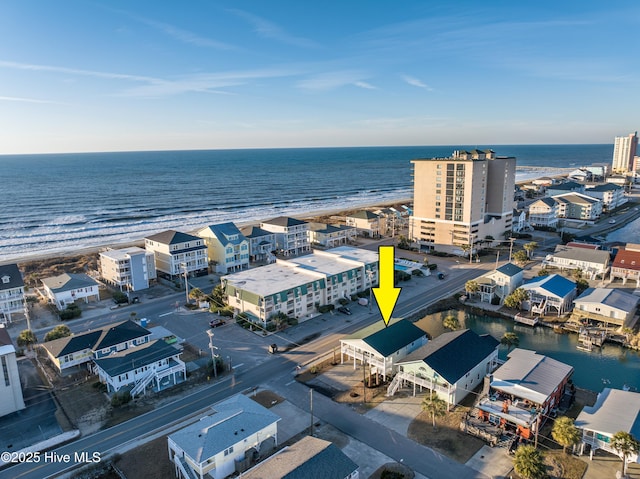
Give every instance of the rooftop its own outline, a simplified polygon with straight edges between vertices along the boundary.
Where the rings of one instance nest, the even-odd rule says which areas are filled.
[[[397,363],[401,364],[422,361],[434,370],[450,384],[454,384],[466,374],[495,351],[499,345],[499,341],[489,335],[479,335],[469,329],[444,333],[419,348]]]
[[[214,414],[204,417],[195,423],[169,435],[169,438],[197,463],[202,463],[238,443],[280,420],[278,416],[251,399],[241,394],[237,394],[213,406]]]
[[[390,320],[389,325],[386,327],[383,321],[377,321],[373,324],[343,338],[343,340],[348,340],[361,339],[383,357],[388,357],[405,346],[421,338],[426,336],[426,332],[411,322],[404,319],[396,318]]]
[[[161,244],[165,244],[169,245],[174,244],[179,244],[192,241],[197,241],[202,239],[197,236],[172,230],[168,230],[166,231],[149,236],[145,237],[146,240],[150,240]]]
[[[608,435],[612,435],[620,431],[628,432],[636,438],[640,437],[640,393],[606,388],[598,395],[596,402],[593,406],[585,406],[578,416],[574,425],[580,428],[599,432]]]
[[[330,442],[310,436],[306,436],[299,441],[283,449],[241,475],[243,479],[343,479],[358,469],[358,465],[349,458],[336,446]]]
[[[496,269],[498,270],[497,271],[506,275],[510,277],[512,277],[518,274],[523,271],[523,269],[512,263],[507,263]]]
[[[158,339],[135,347],[126,349],[122,351],[100,358],[93,358],[96,365],[113,377],[153,363],[180,354],[181,350],[167,344],[164,340]]]
[[[264,230],[257,226],[248,226],[240,228],[240,232],[247,238],[252,238],[264,236],[274,235],[275,233]]]
[[[593,249],[589,248],[564,245],[558,245],[552,257],[600,264],[608,264],[610,259],[610,255],[608,251]]]
[[[559,202],[586,205],[592,205],[598,203],[600,200],[588,196],[580,193],[575,192],[573,193],[569,193],[558,195],[553,196],[552,198]]]
[[[632,270],[640,270],[640,251],[635,251],[627,248],[625,249],[620,249],[616,255],[613,262],[612,267],[617,268],[622,268]]]
[[[15,348],[9,335],[7,330],[4,326],[0,326],[0,355],[7,354],[15,352]]]
[[[62,275],[41,279],[42,283],[54,293],[64,292],[81,288],[85,288],[95,286],[99,284],[86,274],[79,274],[63,273]]]
[[[493,374],[492,387],[521,398],[530,400],[538,404],[543,404],[562,382],[573,373],[573,367],[561,362],[543,355],[538,354],[534,351],[516,348],[508,356],[508,360],[498,369]]]
[[[4,265],[0,265],[0,290],[4,290],[18,288],[24,286],[24,282],[21,274],[18,268],[17,264],[8,264]]]
[[[576,283],[557,274],[554,274],[545,276],[533,278],[526,281],[522,287],[525,289],[540,289],[545,291],[560,298],[563,298],[576,288]]]
[[[347,217],[352,218],[361,219],[365,219],[370,220],[379,218],[379,216],[371,211],[365,210],[360,210],[360,211],[347,215]]]
[[[247,240],[244,236],[233,222],[228,222],[226,223],[211,225],[198,231],[198,235],[202,237],[203,233],[208,230],[221,244],[225,246],[228,244],[239,244]]]
[[[589,193],[590,191],[603,192],[610,191],[623,190],[623,187],[620,186],[615,184],[610,183],[606,183],[604,184],[598,185],[587,189],[585,193]]]
[[[305,221],[290,217],[281,216],[279,217],[273,218],[262,222],[261,226],[265,224],[278,226],[289,227],[307,224]]]
[[[132,255],[142,254],[146,254],[148,252],[146,250],[139,247],[134,246],[120,249],[110,249],[106,251],[100,252],[100,256],[103,256],[117,261],[126,260]]]
[[[595,288],[587,288],[579,297],[575,299],[575,303],[592,303],[603,304],[612,308],[618,309],[625,312],[634,311],[640,299],[640,297],[634,295],[617,289]]]

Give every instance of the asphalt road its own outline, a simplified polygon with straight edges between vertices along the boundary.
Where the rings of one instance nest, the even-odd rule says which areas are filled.
[[[21,478],[40,479],[56,476],[79,465],[74,459],[75,452],[86,452],[91,456],[95,451],[105,456],[110,451],[130,441],[136,440],[155,431],[166,429],[170,424],[181,421],[208,408],[213,404],[233,394],[256,387],[267,382],[285,383],[292,381],[294,368],[299,363],[302,352],[308,358],[331,351],[337,344],[337,335],[349,333],[381,319],[380,315],[362,311],[358,314],[360,320],[349,323],[339,330],[308,343],[287,353],[269,356],[265,355],[258,367],[240,367],[233,376],[143,415],[108,429],[80,439],[54,450],[58,458],[70,455],[70,462],[56,461],[45,462],[42,455],[39,463],[21,463],[0,471],[0,478],[15,479]],[[426,291],[418,290],[418,286],[404,286],[408,289],[402,293],[393,317],[405,316],[422,308],[439,299],[461,290],[466,281],[481,274],[486,265],[481,264],[465,270],[462,266],[453,266],[444,281],[426,277]],[[386,454],[398,461],[405,458],[412,442],[393,433],[378,424],[373,432],[361,428],[359,415],[332,415],[330,409],[339,406],[328,402],[324,419],[340,429],[362,434],[369,439],[367,443],[376,448],[384,447]],[[161,315],[176,324],[174,300],[164,299],[137,308],[138,316],[153,318]],[[434,479],[450,477],[451,464],[443,462],[437,455],[427,460],[443,467],[437,474],[427,474]],[[119,319],[107,314],[107,318],[92,319],[91,324],[74,324],[72,328],[82,330]],[[426,460],[425,449],[421,445],[410,465],[418,467]],[[454,475],[461,478],[475,477],[475,471],[470,471]],[[201,325],[194,323],[205,320],[189,316],[185,320],[193,322],[198,329],[202,330]],[[372,441],[377,436],[385,437],[384,441]],[[230,325],[222,328],[240,328]],[[233,360],[235,365],[242,357]],[[219,336],[224,336],[221,330]]]

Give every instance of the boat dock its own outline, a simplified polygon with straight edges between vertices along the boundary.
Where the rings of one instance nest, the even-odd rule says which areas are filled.
[[[515,318],[514,316],[514,321],[517,323],[528,325],[533,327],[537,325],[539,321],[539,317],[529,318],[524,316],[520,314],[516,314]]]

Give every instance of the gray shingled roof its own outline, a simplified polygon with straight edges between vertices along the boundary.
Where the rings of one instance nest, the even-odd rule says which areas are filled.
[[[217,224],[208,226],[203,230],[209,229],[214,235],[222,245],[226,246],[228,244],[239,244],[246,240],[245,236],[241,232],[233,222],[226,222],[228,223]],[[230,239],[230,237],[235,237],[238,237],[234,239]]]
[[[358,469],[358,465],[347,456],[336,446],[330,442],[309,436],[307,436],[260,463],[242,475],[242,479],[344,479]]]
[[[168,344],[163,340],[159,339],[131,348],[98,359],[94,358],[95,363],[112,377],[116,376],[153,363],[179,354],[182,351]]]
[[[269,224],[278,226],[289,227],[306,224],[306,222],[295,218],[282,216],[275,218],[271,219],[261,222],[264,224]]]
[[[6,328],[2,326],[0,326],[0,347],[5,346],[13,346],[12,340],[11,339]]]
[[[558,245],[552,257],[558,258],[602,264],[606,264],[610,261],[610,256],[609,252],[602,250],[597,250],[579,247],[574,247],[563,245]]]
[[[240,228],[240,232],[247,238],[252,238],[271,235],[275,233],[264,230],[257,226],[245,226],[247,227]]]
[[[251,399],[241,394],[237,394],[213,406],[214,414],[205,418],[170,435],[169,438],[197,463],[202,463],[227,449],[231,446],[248,438],[270,425],[278,422],[281,418]]]
[[[399,365],[418,361],[422,361],[434,370],[450,384],[454,384],[486,358],[499,346],[499,341],[489,335],[479,335],[469,329],[462,330],[445,333],[430,341],[397,363]]]
[[[5,265],[0,265],[0,290],[12,289],[24,286],[24,282],[21,274],[18,268],[17,264],[7,264]],[[8,277],[9,279],[8,283],[4,283],[2,280],[3,277]]]
[[[144,238],[156,242],[163,244],[178,244],[202,239],[197,236],[172,230],[167,230]]]
[[[47,349],[52,356],[57,358],[70,354],[88,349],[92,350],[97,341],[100,337],[102,333],[101,329],[84,333],[70,336],[42,343],[42,346]]]
[[[598,185],[594,187],[586,189],[585,193],[587,194],[591,191],[601,192],[610,191],[621,190],[624,188],[620,186],[612,183],[606,183],[604,184]]]
[[[367,210],[362,210],[349,215],[348,216],[348,217],[360,219],[378,219],[379,215]]]
[[[98,283],[86,274],[77,274],[63,273],[62,275],[41,279],[42,283],[48,287],[53,293],[63,292],[87,287],[98,286]]]

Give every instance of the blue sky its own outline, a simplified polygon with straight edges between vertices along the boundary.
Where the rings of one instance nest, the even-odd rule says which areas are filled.
[[[614,137],[638,130],[638,25],[640,5],[637,1],[516,2],[512,1],[294,1],[85,1],[3,0],[0,4],[0,154],[91,151],[322,146],[567,143],[612,143]]]

